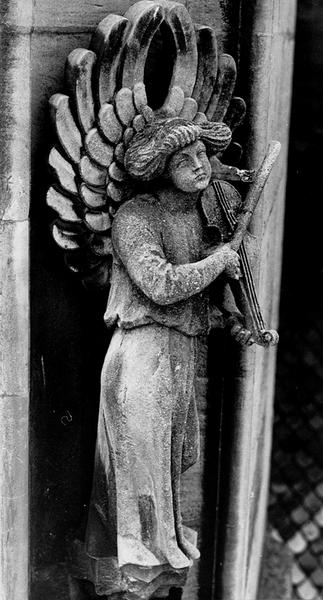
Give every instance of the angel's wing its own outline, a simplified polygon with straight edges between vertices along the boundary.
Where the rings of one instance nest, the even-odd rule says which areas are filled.
[[[132,90],[124,87],[117,91],[112,102],[95,102],[94,72],[97,61],[97,55],[91,50],[76,49],[69,56],[66,63],[66,80],[67,94],[54,94],[50,100],[51,114],[56,134],[57,143],[52,149],[49,156],[49,163],[54,176],[54,182],[47,194],[47,204],[58,213],[58,218],[52,225],[53,236],[58,245],[65,250],[67,263],[75,271],[96,269],[102,263],[108,264],[111,253],[111,245],[110,232],[112,219],[119,204],[127,198],[130,190],[128,185],[127,176],[123,168],[123,158],[126,144],[136,132],[141,129],[153,116],[153,111],[148,108],[144,84],[137,83]],[[101,80],[97,77],[98,85]]]
[[[55,180],[47,195],[47,203],[59,216],[52,225],[53,240],[65,251],[66,261],[69,267],[85,276],[92,272],[109,271],[112,250],[110,232],[113,217],[119,205],[131,196],[132,186],[124,168],[124,156],[127,145],[135,133],[156,117],[179,116],[200,124],[209,120],[224,121],[233,130],[239,125],[246,113],[243,99],[233,96],[236,79],[236,65],[232,57],[226,54],[218,55],[216,37],[211,27],[195,26],[183,4],[161,0],[144,0],[133,5],[124,17],[110,15],[101,22],[93,36],[90,50],[76,49],[68,56],[65,73],[66,93],[53,95],[50,100],[51,114],[56,134],[56,144],[49,154],[49,163]],[[162,104],[153,110],[149,105],[146,90],[150,89],[146,65],[157,34],[170,36],[176,53],[172,57],[172,74]],[[167,60],[167,56],[157,56],[156,61]],[[239,153],[239,146],[233,143],[232,148]]]

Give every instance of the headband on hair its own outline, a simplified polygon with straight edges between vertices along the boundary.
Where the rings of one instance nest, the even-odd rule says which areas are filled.
[[[125,169],[132,178],[144,181],[150,181],[160,176],[164,173],[168,159],[177,151],[199,140],[203,141],[212,154],[216,154],[224,150],[229,144],[231,140],[231,132],[228,126],[221,122],[207,122],[203,124],[197,124],[178,117],[157,120],[148,125],[141,131],[136,134],[130,142],[124,158]]]

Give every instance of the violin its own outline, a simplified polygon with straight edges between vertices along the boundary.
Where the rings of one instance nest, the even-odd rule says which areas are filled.
[[[279,336],[276,330],[267,328],[262,315],[244,242],[245,235],[252,216],[260,198],[264,187],[280,151],[280,143],[274,140],[269,146],[267,153],[259,169],[255,175],[245,199],[237,216],[235,208],[225,194],[219,180],[213,180],[211,185],[224,217],[229,234],[228,241],[232,249],[239,253],[241,268],[241,278],[237,280],[230,280],[230,286],[237,306],[245,318],[247,328],[251,331],[253,341],[260,346],[267,347],[275,345],[279,342]],[[227,174],[228,180],[233,178],[247,181],[248,172],[223,165],[219,175],[223,177]],[[211,221],[210,216],[203,206],[207,221]]]

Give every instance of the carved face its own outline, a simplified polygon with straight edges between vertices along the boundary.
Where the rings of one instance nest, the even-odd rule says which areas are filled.
[[[205,145],[199,140],[172,154],[174,155],[169,160],[167,171],[167,175],[176,188],[184,192],[190,193],[202,191],[208,186],[211,175],[211,166],[207,156]]]

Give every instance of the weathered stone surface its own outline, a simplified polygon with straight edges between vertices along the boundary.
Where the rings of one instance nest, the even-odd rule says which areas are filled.
[[[72,195],[77,195],[78,191],[76,185],[75,178],[75,174],[74,170],[72,166],[62,155],[56,148],[53,148],[50,153],[48,161],[51,168],[53,172],[54,177],[60,184],[63,190]]]
[[[28,32],[32,25],[33,21],[33,2],[30,0],[6,0],[1,3],[0,11],[0,15],[1,23],[4,27],[13,28],[20,28],[21,32]]]
[[[1,44],[1,62],[0,73],[2,84],[2,90],[0,102],[1,120],[0,127],[1,143],[0,166],[0,218],[10,221],[24,220],[28,216],[29,206],[29,184],[30,136],[30,40],[28,36],[16,35],[0,24]]]
[[[105,103],[102,107],[100,111],[99,118],[100,126],[101,130],[109,142],[116,144],[120,141],[123,132],[122,127],[120,123],[116,117],[113,106],[109,103]]]
[[[75,211],[72,199],[57,191],[55,188],[51,187],[48,192],[47,197],[47,202],[48,206],[55,210],[62,220],[63,219],[65,222],[81,224],[82,220]]]
[[[36,0],[34,11],[34,24],[36,29],[41,28],[47,30],[68,30],[74,32],[81,30],[93,30],[102,19],[108,14],[113,14],[124,15],[127,10],[136,1],[124,0],[104,0],[94,3],[84,0],[77,2],[77,0],[72,0],[68,3],[63,0],[60,0],[59,6],[54,7],[50,0]],[[211,26],[215,26],[218,34],[221,27],[221,20],[225,15],[226,10],[221,9],[218,0],[211,6],[208,0],[202,2],[196,3],[192,0],[186,0],[181,2],[189,11],[194,21],[200,23],[206,23]]]
[[[62,31],[66,30],[74,33],[79,30],[86,31],[91,31],[96,28],[99,22],[109,14],[116,14],[123,15],[132,3],[128,0],[101,0],[98,2],[94,2],[87,0],[67,2],[64,0],[60,0],[59,5],[54,6],[50,0],[36,0],[34,11],[35,27],[47,30]]]
[[[29,503],[28,488],[28,395],[0,395],[0,436],[1,440],[0,457],[1,464],[0,485],[0,596],[1,600],[12,598],[16,600],[25,600],[28,588],[28,507]]]
[[[28,445],[29,375],[29,364],[28,249],[29,227],[27,221],[14,223],[3,220],[0,224],[0,437],[1,441],[0,452],[0,600],[14,599],[23,600],[27,597],[28,581]]]
[[[0,106],[0,136],[1,140],[0,155],[0,437],[1,441],[0,462],[0,600],[14,599],[25,600],[28,594],[28,460],[29,360],[29,226],[27,220],[29,211],[30,169],[30,38],[25,34],[30,27],[32,19],[32,2],[2,2],[0,9],[0,75],[1,83]],[[15,33],[11,28],[18,24],[22,34]]]
[[[80,132],[71,112],[69,105],[69,97],[64,94],[54,94],[50,100],[50,108],[52,120],[55,128],[58,140],[62,148],[71,162],[77,164],[80,162],[81,156],[82,141]]]
[[[291,1],[287,10],[270,1],[265,3],[258,2],[242,13],[242,31],[248,32],[241,48],[241,68],[246,70],[244,97],[248,107],[248,129],[250,133],[247,163],[249,167],[258,165],[260,156],[264,155],[269,139],[280,139],[282,145],[282,153],[253,220],[253,231],[262,241],[257,276],[260,301],[265,307],[265,319],[276,325],[279,291],[283,218],[283,200],[286,175],[289,111],[291,86],[294,22],[296,5]],[[275,349],[265,354],[258,348],[252,358],[249,352],[241,361],[242,376],[236,392],[242,407],[240,425],[245,440],[240,443],[235,440],[233,451],[240,453],[235,467],[241,474],[250,471],[249,488],[245,485],[244,492],[240,497],[233,491],[230,501],[230,510],[240,515],[241,526],[231,538],[237,541],[228,551],[227,560],[231,567],[225,574],[228,599],[241,597],[241,589],[245,589],[248,600],[256,596],[257,580],[254,574],[258,572],[263,540],[266,508],[266,499],[269,471],[272,421],[272,398],[275,369]],[[232,567],[236,576],[232,578]],[[242,559],[239,567],[238,556]],[[284,56],[284,62],[278,57]]]
[[[206,428],[207,414],[207,395],[208,379],[199,377],[197,380],[196,386],[198,411],[200,428],[200,457],[196,464],[187,472],[182,477],[182,484],[181,489],[183,520],[189,526],[197,531],[198,539],[198,546],[200,547],[203,537],[203,524],[201,518],[203,511],[203,475],[206,469],[206,463],[205,444],[207,432]],[[188,580],[183,592],[183,600],[189,600],[193,597],[197,598],[200,590],[199,579],[199,574],[200,566],[199,562],[195,561],[188,576]],[[201,363],[200,368],[206,369],[206,354],[203,358],[203,351],[206,347],[201,344],[200,349],[202,355],[199,362]]]
[[[96,60],[96,55],[89,50],[76,49],[75,51],[71,52],[67,60],[66,67],[66,73],[65,77],[69,95],[73,104],[77,111],[78,122],[81,127],[83,132],[86,133],[94,126],[94,104],[91,83],[93,70]]]
[[[33,33],[31,48],[31,64],[38,67],[32,69],[30,78],[31,98],[31,125],[32,175],[37,174],[38,178],[44,175],[39,173],[41,165],[42,169],[46,163],[47,155],[49,151],[49,135],[51,131],[49,117],[48,101],[51,95],[58,92],[64,92],[64,66],[68,54],[77,48],[87,48],[90,41],[90,35],[86,33],[59,35],[55,36],[49,33]]]
[[[28,328],[29,309],[28,304],[28,242],[29,238],[28,231],[28,221],[15,223],[7,222],[0,223],[0,314],[1,318],[0,325],[0,395],[24,396],[28,393],[29,384],[28,373],[29,353],[28,341],[29,337]]]

